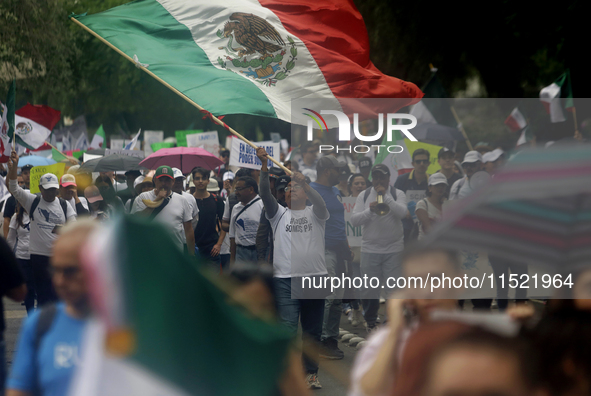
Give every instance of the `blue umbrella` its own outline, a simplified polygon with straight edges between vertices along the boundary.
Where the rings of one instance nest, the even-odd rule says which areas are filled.
[[[52,165],[56,163],[57,162],[52,159],[34,155],[28,155],[30,156],[19,157],[18,167],[22,167],[28,165],[35,167],[33,166],[43,166]]]

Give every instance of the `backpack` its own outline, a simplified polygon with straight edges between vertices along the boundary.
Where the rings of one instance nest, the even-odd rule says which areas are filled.
[[[364,205],[367,200],[371,192],[371,188],[373,188],[371,187],[367,189],[366,189],[364,193]],[[390,186],[390,192],[395,202],[397,198],[396,192],[396,188],[395,188],[392,186]]]
[[[31,221],[35,220],[34,219],[34,214],[36,209],[40,202],[41,198],[40,196],[37,196],[32,203],[29,215]],[[58,197],[60,205],[63,211],[66,222],[67,222],[67,203],[68,202],[63,199]]]
[[[35,329],[34,340],[33,345],[35,357],[37,357],[39,350],[40,344],[42,340],[51,327],[54,321],[55,317],[57,313],[57,307],[54,303],[50,303],[40,308],[39,318]],[[39,384],[39,380],[38,375],[39,373],[38,366],[36,371],[37,375],[35,379],[34,389],[32,393],[35,396],[40,396],[41,392]],[[37,360],[35,358],[35,363]]]

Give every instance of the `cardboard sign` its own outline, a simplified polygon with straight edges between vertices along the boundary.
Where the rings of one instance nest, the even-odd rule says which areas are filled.
[[[124,147],[124,143],[125,143],[124,139],[110,139],[110,148],[113,149],[123,149]]]
[[[216,156],[219,156],[220,147],[218,135],[218,131],[211,131],[185,135],[186,139],[187,147],[201,147],[210,153]]]
[[[153,153],[154,152],[152,149],[151,145],[154,143],[162,142],[164,138],[163,137],[163,131],[151,131],[148,130],[144,131],[144,153],[146,157]]]
[[[135,157],[144,159],[144,154],[142,151],[136,150],[128,150],[120,149],[122,150],[112,149],[106,149],[105,152],[105,156],[116,154]]]
[[[346,230],[348,242],[350,247],[362,247],[362,226],[356,227],[352,225],[350,220],[352,215],[353,211],[357,198],[355,197],[343,197],[342,201],[345,211],[344,215],[345,219],[346,226]]]
[[[49,173],[56,175],[59,181],[65,172],[65,163],[56,163],[56,164],[44,166],[38,166],[31,168],[30,173],[30,192],[33,194],[40,193],[39,184],[42,175]]]
[[[232,146],[229,165],[252,169],[261,170],[262,164],[256,155],[256,150],[252,147],[241,140],[236,138],[237,139],[232,139]],[[280,160],[280,144],[267,141],[264,142],[254,142],[252,143],[258,147],[264,147],[268,154],[278,161]],[[269,160],[267,165],[269,168],[274,165],[272,161]]]

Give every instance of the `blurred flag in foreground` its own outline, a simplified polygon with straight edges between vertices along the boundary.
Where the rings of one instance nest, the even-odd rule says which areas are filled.
[[[82,261],[88,271],[89,287],[99,320],[89,324],[82,350],[83,361],[72,385],[71,395],[99,396],[216,395],[272,395],[276,389],[278,381],[286,367],[287,355],[292,339],[286,330],[275,322],[268,322],[250,315],[240,306],[232,304],[229,297],[201,274],[196,263],[180,251],[166,231],[161,226],[144,219],[126,217],[118,219],[98,231],[91,240]]]

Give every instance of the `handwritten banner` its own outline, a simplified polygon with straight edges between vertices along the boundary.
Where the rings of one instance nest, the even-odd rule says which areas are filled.
[[[251,146],[236,138],[237,139],[232,139],[232,146],[229,165],[252,169],[261,170],[262,164],[256,155],[256,150]],[[258,147],[264,147],[268,154],[278,161],[280,160],[280,144],[267,141],[263,142],[254,142],[252,143]],[[268,167],[273,166],[273,162],[269,160],[268,163]]]
[[[65,172],[65,163],[56,163],[56,164],[44,166],[38,166],[31,168],[30,173],[30,192],[33,194],[40,193],[39,184],[42,175],[49,173],[56,175],[59,181]]]
[[[143,158],[145,157],[144,152],[137,150],[112,149],[106,149],[105,152],[105,156],[116,154],[135,157],[144,159]]]

